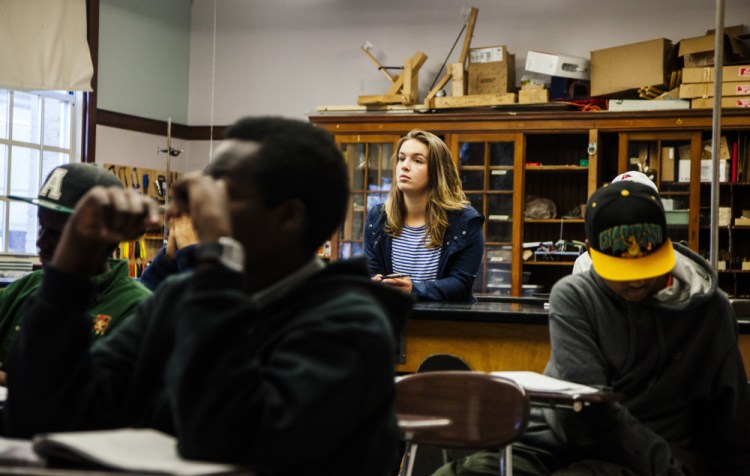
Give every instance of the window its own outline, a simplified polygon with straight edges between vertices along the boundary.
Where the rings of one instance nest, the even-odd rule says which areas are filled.
[[[56,166],[73,161],[80,161],[80,141],[81,107],[77,107],[81,101],[81,93],[58,91],[33,92],[4,90],[0,88],[0,195],[36,196],[44,178]],[[36,255],[37,207],[21,202],[5,200],[0,201],[0,253],[9,254]]]

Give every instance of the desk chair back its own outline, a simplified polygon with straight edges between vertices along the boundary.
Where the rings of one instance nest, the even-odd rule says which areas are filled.
[[[494,377],[484,373],[460,371],[436,371],[409,375],[396,383],[396,414],[413,418],[424,417],[425,421],[432,419],[443,419],[451,422],[442,426],[414,428],[404,432],[404,439],[411,442],[450,448],[495,449],[503,447],[519,438],[527,427],[530,405],[528,396],[523,389],[511,380]]]

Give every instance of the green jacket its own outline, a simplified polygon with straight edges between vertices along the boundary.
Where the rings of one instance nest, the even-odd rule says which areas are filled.
[[[89,301],[87,310],[92,322],[91,335],[95,339],[107,334],[133,312],[137,304],[151,293],[146,287],[128,276],[128,262],[124,260],[109,260],[110,270],[91,279],[94,289]],[[0,291],[0,369],[5,370],[6,358],[22,323],[25,308],[30,296],[39,289],[43,281],[44,271],[38,270],[12,283]]]

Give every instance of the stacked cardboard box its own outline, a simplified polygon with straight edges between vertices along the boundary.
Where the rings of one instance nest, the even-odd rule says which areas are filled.
[[[632,44],[598,50],[591,52],[591,97],[618,95],[630,92],[647,85],[654,86],[668,84],[671,73],[677,69],[675,50],[671,41],[667,39],[661,38]]]
[[[715,72],[713,67],[703,67],[683,68],[682,83],[680,87],[680,98],[691,98],[691,107],[695,109],[704,108],[713,108],[714,84],[713,80]],[[722,69],[722,80],[721,91],[723,108],[750,108],[750,64],[725,66]]]
[[[715,50],[715,35],[713,30],[709,30],[706,35],[682,40],[679,46],[679,56],[683,58],[685,68],[690,68],[708,66],[714,66]],[[744,33],[744,25],[738,25],[724,28],[723,57],[724,64],[745,62],[750,56],[750,46],[746,41],[746,36]]]

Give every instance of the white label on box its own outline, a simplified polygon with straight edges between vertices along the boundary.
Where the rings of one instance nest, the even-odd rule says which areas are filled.
[[[491,175],[505,175],[507,174],[507,170],[492,170]]]
[[[737,85],[734,92],[739,95],[745,95],[750,94],[750,85],[746,85],[742,84],[744,85]]]
[[[474,49],[470,51],[470,62],[473,63],[502,62],[504,59],[504,54],[503,47],[490,47],[486,48],[482,48]]]

